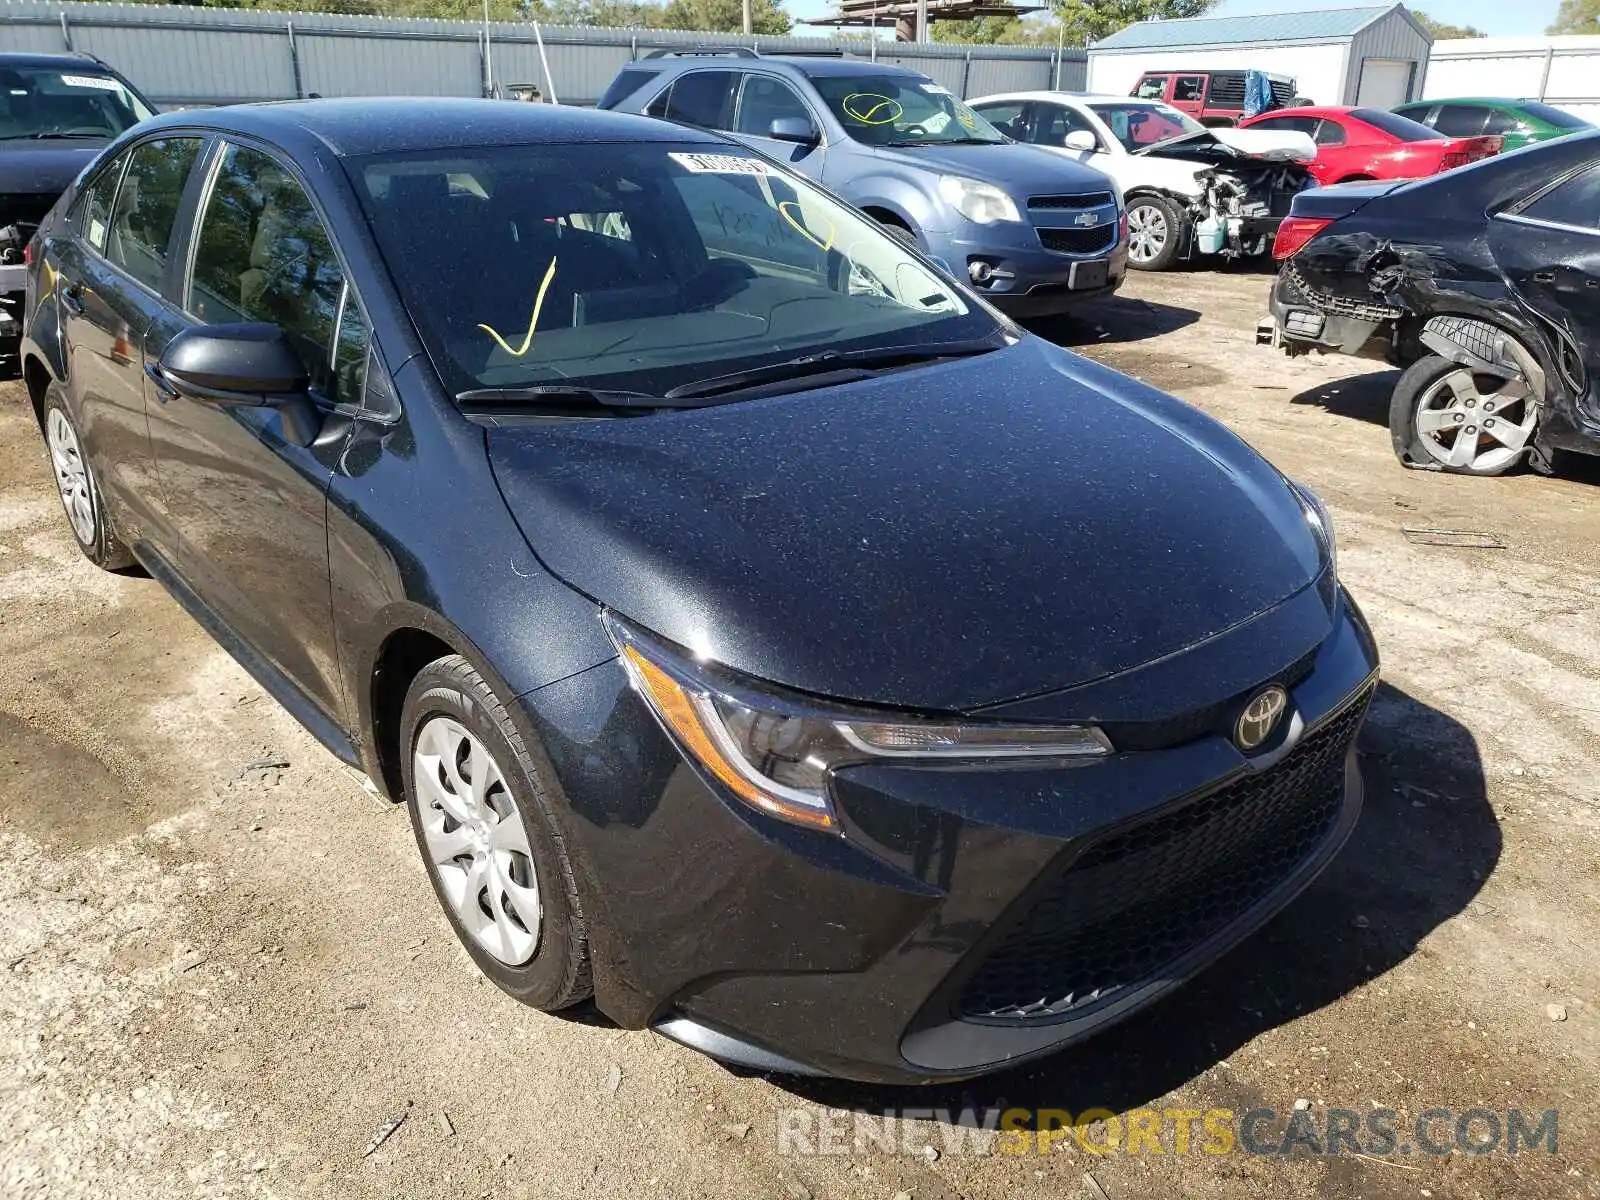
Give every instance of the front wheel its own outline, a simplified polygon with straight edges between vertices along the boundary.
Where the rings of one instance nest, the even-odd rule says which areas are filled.
[[[1173,264],[1179,253],[1185,217],[1173,203],[1160,196],[1140,196],[1128,201],[1127,208],[1129,265],[1136,269],[1151,271],[1165,270]]]
[[[1390,411],[1390,428],[1395,451],[1403,464],[1483,477],[1501,475],[1527,455],[1538,420],[1540,399],[1526,381],[1477,372],[1435,354],[1419,359],[1403,374],[1394,391]]]
[[[70,528],[81,551],[92,563],[108,571],[124,570],[134,565],[135,560],[118,538],[106,515],[99,486],[90,460],[84,451],[76,426],[66,407],[64,395],[58,385],[52,383],[46,394],[44,409],[44,432],[58,491]]]

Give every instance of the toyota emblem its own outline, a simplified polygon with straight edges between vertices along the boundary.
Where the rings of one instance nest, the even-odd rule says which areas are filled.
[[[1260,747],[1271,736],[1288,704],[1287,694],[1281,686],[1273,685],[1255,695],[1246,705],[1239,717],[1235,727],[1234,740],[1240,750],[1248,752]]]

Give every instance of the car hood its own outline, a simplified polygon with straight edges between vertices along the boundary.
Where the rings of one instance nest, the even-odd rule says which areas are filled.
[[[70,142],[24,140],[0,142],[0,194],[61,194],[107,143],[107,139],[74,139]]]
[[[925,170],[936,170],[989,182],[1018,197],[1033,195],[1069,193],[1073,190],[1107,189],[1111,184],[1101,171],[1062,157],[1042,147],[1007,142],[981,145],[932,145],[901,148],[875,147],[875,154],[882,159]]]
[[[1031,337],[1003,351],[834,387],[646,418],[530,422],[489,428],[487,447],[502,493],[534,550],[549,570],[603,605],[706,658],[792,689],[876,705],[955,713],[1084,683],[1173,654],[1270,609],[1315,581],[1320,556],[1298,501],[1277,472],[1219,424],[1173,398]]]

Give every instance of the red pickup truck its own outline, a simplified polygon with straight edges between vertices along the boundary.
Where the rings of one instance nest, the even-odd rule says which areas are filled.
[[[1162,101],[1208,126],[1231,126],[1244,117],[1247,72],[1243,70],[1187,70],[1179,71],[1146,71],[1130,93],[1137,98]],[[1272,92],[1272,104],[1268,110],[1287,107],[1296,102],[1296,81],[1290,77],[1266,73]]]

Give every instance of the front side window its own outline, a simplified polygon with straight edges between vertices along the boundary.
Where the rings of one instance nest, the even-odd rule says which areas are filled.
[[[331,353],[345,287],[342,268],[317,213],[303,188],[275,158],[249,147],[228,144],[200,219],[186,309],[204,323],[264,322],[280,326],[290,338],[310,372],[313,388],[332,393]]]
[[[32,139],[112,139],[153,114],[149,106],[121,82],[86,60],[83,67],[70,69],[14,66],[0,67],[0,141]]]
[[[1090,107],[1129,152],[1144,149],[1172,139],[1206,133],[1205,127],[1184,113],[1165,105],[1127,103],[1123,104],[1097,104]]]
[[[900,146],[1006,142],[1006,138],[978,113],[953,96],[945,87],[918,75],[849,75],[815,77],[812,84],[853,140],[871,145]]]
[[[829,350],[912,345],[991,336],[1000,329],[994,319],[882,229],[802,179],[740,148],[702,143],[632,143],[603,145],[503,146],[352,159],[352,172],[384,261],[440,375],[451,392],[558,384],[659,394],[690,381]],[[451,177],[472,179],[471,189],[450,189]]]
[[[1168,80],[1168,76],[1149,76],[1141,80],[1133,94],[1137,99],[1164,99]]]
[[[1028,112],[1032,106],[1028,102],[1012,101],[985,104],[975,110],[997,130],[1015,140],[1024,141],[1028,140]]]
[[[738,132],[760,136],[768,135],[774,122],[781,119],[802,120],[812,124],[812,115],[800,97],[784,82],[773,77],[756,74],[745,74],[737,124]]]
[[[1086,117],[1073,108],[1057,105],[1043,105],[1036,123],[1033,140],[1041,145],[1062,146],[1068,134],[1074,132],[1087,132],[1094,135],[1097,147],[1100,141],[1098,134]]]
[[[106,235],[105,257],[139,282],[159,292],[165,274],[169,244],[184,190],[201,144],[199,138],[176,137],[138,144],[132,151],[120,185]]]
[[[1554,188],[1522,209],[1521,215],[1534,219],[1591,230],[1600,229],[1600,165],[1588,169]]]

